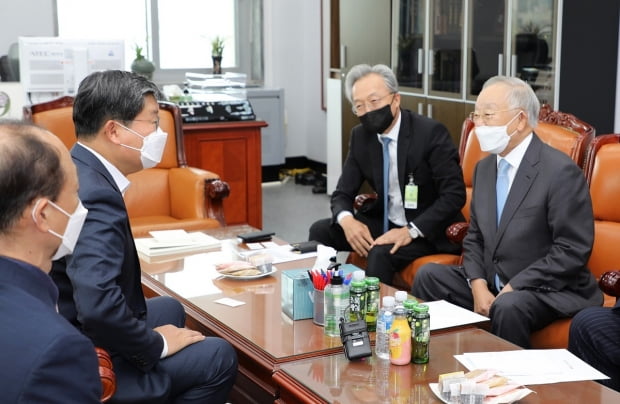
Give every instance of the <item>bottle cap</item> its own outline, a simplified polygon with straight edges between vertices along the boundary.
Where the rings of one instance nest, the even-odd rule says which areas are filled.
[[[423,304],[418,304],[412,309],[417,313],[426,313],[429,311],[429,307],[427,305]]]
[[[383,306],[389,307],[395,305],[395,300],[393,296],[384,296],[382,300]]]
[[[340,275],[339,271],[338,270],[334,270],[336,271],[333,271],[333,275],[330,282],[331,285],[342,285],[343,283],[343,279]]]
[[[418,304],[416,300],[414,299],[406,299],[403,303],[403,304],[406,309],[412,309]]]
[[[375,277],[366,277],[365,280],[366,284],[369,285],[378,286],[380,282],[379,278]]]
[[[365,289],[366,285],[365,281],[363,280],[353,280],[351,283],[351,287],[354,288],[358,288]]]
[[[403,302],[407,299],[408,295],[406,291],[402,291],[400,290],[395,292],[395,298],[396,302]]]
[[[365,271],[361,270],[357,270],[353,272],[353,281],[363,281],[365,277]]]

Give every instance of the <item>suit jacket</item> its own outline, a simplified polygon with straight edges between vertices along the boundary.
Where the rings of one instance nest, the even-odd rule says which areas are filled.
[[[147,398],[151,393],[155,397],[165,396],[170,387],[169,377],[157,367],[163,348],[163,337],[146,325],[146,304],[141,285],[141,270],[123,197],[112,177],[99,159],[81,145],[77,144],[70,151],[77,168],[79,183],[79,196],[83,204],[89,211],[73,254],[66,259],[54,262],[52,275],[60,290],[59,308],[62,314],[93,340],[95,344],[109,351],[112,357],[117,377],[117,392],[115,397],[126,393],[133,396],[127,389],[146,389],[135,393]]]
[[[589,190],[581,169],[565,154],[545,144],[534,134],[515,176],[498,227],[496,216],[496,193],[495,188],[497,172],[496,156],[492,155],[480,161],[475,169],[470,226],[464,242],[464,265],[467,276],[471,279],[482,278],[492,285],[496,272],[504,284],[509,283],[514,290],[528,289],[540,292],[540,299],[570,317],[585,306],[602,305],[603,297],[594,278],[586,266],[592,248],[594,236],[594,221]]]
[[[98,360],[92,343],[56,312],[57,289],[47,274],[30,264],[0,256],[0,321],[2,329],[0,333],[0,390],[3,402],[12,403],[69,403],[73,402],[86,403],[100,403],[102,386],[98,370]]]
[[[408,175],[412,173],[418,189],[418,209],[404,209],[408,223],[412,221],[430,242],[440,251],[453,250],[454,246],[447,239],[445,232],[446,227],[455,222],[464,220],[461,211],[466,199],[465,188],[457,150],[446,128],[440,123],[401,108],[401,124],[398,137],[397,152],[398,175],[402,198],[408,181]],[[381,222],[383,215],[383,168],[382,146],[377,138],[377,134],[366,131],[361,124],[352,129],[348,154],[343,166],[342,173],[331,199],[331,207],[334,220],[342,210],[353,211],[354,200],[365,180],[377,192],[378,198],[369,214]]]

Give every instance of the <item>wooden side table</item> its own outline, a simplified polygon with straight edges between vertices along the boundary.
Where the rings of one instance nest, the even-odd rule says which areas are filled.
[[[227,225],[242,224],[246,223],[258,229],[262,229],[261,146],[261,128],[268,125],[263,121],[228,121],[211,123],[187,123],[183,125],[185,150],[188,165],[211,171],[219,174],[221,179],[227,182],[230,186],[230,196],[224,200],[224,212]]]

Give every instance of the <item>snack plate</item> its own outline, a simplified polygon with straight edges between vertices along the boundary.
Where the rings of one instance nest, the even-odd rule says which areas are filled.
[[[247,276],[237,276],[229,274],[224,274],[220,273],[220,277],[237,280],[253,280],[262,278],[268,276],[273,275],[277,270],[276,266],[272,266],[272,270],[269,272],[267,272],[255,275]]]

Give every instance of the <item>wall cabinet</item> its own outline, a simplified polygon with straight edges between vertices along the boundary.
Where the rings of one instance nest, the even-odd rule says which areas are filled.
[[[267,123],[263,121],[242,121],[238,122],[196,123],[183,125],[185,151],[188,165],[215,172],[230,185],[230,196],[223,201],[225,218],[228,225],[239,224],[248,224],[258,229],[262,229],[261,149],[261,128],[266,127]]]
[[[413,110],[440,121],[446,125],[457,142],[461,124],[487,79],[496,75],[516,76],[530,83],[541,101],[554,105],[557,90],[556,61],[558,30],[558,0],[392,0],[392,66],[397,75],[406,105],[413,105]],[[461,109],[455,103],[465,104]]]

